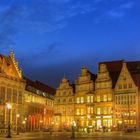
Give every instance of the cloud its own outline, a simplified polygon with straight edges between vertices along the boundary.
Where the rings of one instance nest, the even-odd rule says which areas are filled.
[[[113,10],[108,12],[108,16],[116,19],[116,18],[120,18],[124,17],[125,13],[121,11],[117,11]]]
[[[117,19],[117,20],[120,19],[121,19],[127,15],[127,12],[133,8],[135,4],[133,1],[128,1],[128,2],[116,4],[117,6],[112,7],[112,6],[111,4],[109,8],[108,6],[108,9],[105,8],[101,14],[100,15],[100,16],[94,19],[94,23],[98,23],[106,21],[109,21]]]
[[[125,3],[121,5],[120,6],[119,8],[123,10],[125,9],[129,9],[133,8],[134,4],[135,5],[133,1],[129,1],[128,3]]]

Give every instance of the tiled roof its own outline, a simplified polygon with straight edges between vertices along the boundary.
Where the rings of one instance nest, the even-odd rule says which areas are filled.
[[[128,68],[135,83],[139,88],[140,86],[140,61],[130,61],[132,62],[127,62],[127,68]]]
[[[24,78],[26,81],[26,87],[29,86],[33,87],[43,92],[50,93],[48,94],[54,95],[55,93],[55,89],[47,85],[42,83],[43,82],[37,81],[33,81],[29,79],[24,77]]]
[[[92,79],[95,83],[95,81],[97,77],[97,76],[98,75],[94,74],[88,70],[88,72],[91,76],[91,81]]]

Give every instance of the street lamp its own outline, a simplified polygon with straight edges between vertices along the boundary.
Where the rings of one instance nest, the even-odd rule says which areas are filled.
[[[25,119],[25,133],[27,130],[27,118],[25,117],[24,121]]]
[[[40,120],[40,132],[42,128],[43,120]]]
[[[17,114],[16,117],[16,122],[17,120],[16,125],[16,130],[18,136],[19,134],[19,124],[18,126],[19,120],[18,119],[20,116],[20,114]]]
[[[75,121],[73,121],[72,126],[72,134],[71,138],[74,139],[75,137],[75,131],[76,125]]]
[[[11,125],[10,127],[11,124],[10,119],[12,106],[9,102],[8,104],[7,102],[6,107],[8,110],[8,131],[7,138],[11,138]]]

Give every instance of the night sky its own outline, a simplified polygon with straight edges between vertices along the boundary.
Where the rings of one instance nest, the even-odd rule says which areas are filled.
[[[34,80],[39,80],[54,87],[57,87],[65,72],[67,78],[72,82],[74,82],[80,72],[81,67],[85,66],[95,74],[97,71],[97,66],[98,62],[122,59],[128,60],[140,60],[140,0],[0,0],[0,52],[7,55],[11,49],[15,51],[15,57],[18,59],[20,66],[23,70],[24,75]]]

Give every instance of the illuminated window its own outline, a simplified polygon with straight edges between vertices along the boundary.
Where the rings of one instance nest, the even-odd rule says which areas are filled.
[[[84,115],[84,109],[81,109],[81,115]]]
[[[108,101],[112,101],[112,95],[110,94],[108,94]]]
[[[88,107],[87,110],[87,114],[93,114],[93,107]]]
[[[97,95],[97,102],[100,102],[100,95]]]
[[[90,108],[90,113],[93,114],[93,107]]]
[[[87,103],[91,102],[90,101],[90,96],[87,96]]]
[[[97,110],[97,115],[100,115],[101,113],[101,108],[98,107]]]
[[[81,103],[84,103],[84,97],[81,97]]]
[[[90,114],[90,107],[87,108],[87,113]]]
[[[93,104],[93,96],[89,96],[91,97],[91,101]]]
[[[77,97],[76,103],[80,103],[80,99],[81,98]]]
[[[77,109],[76,112],[77,115],[80,115],[80,109]]]
[[[107,101],[107,95],[103,95],[103,101]]]
[[[93,103],[93,96],[87,96],[87,103]]]
[[[107,114],[107,107],[104,107],[103,110],[103,114]]]
[[[112,114],[112,108],[110,107],[108,107],[108,114]]]

